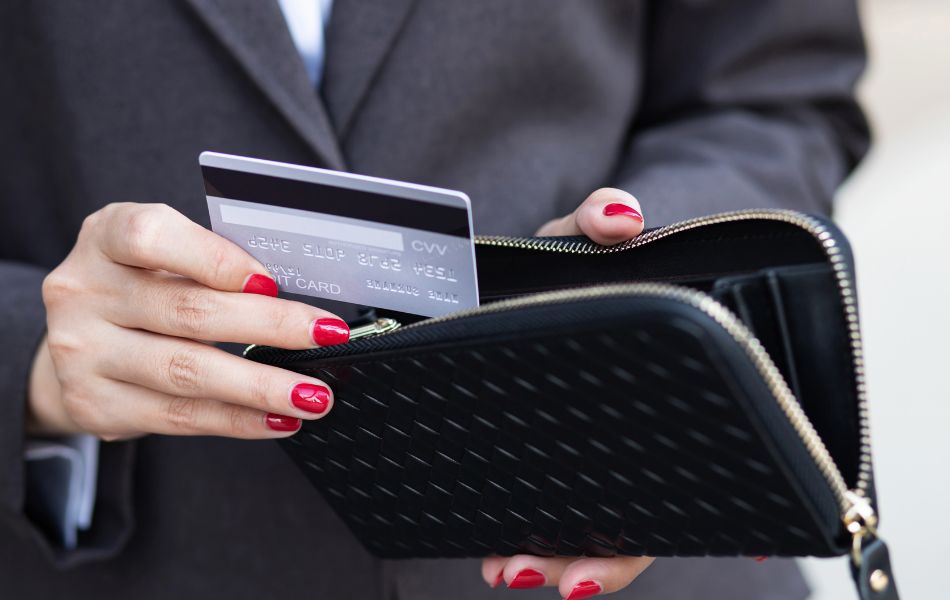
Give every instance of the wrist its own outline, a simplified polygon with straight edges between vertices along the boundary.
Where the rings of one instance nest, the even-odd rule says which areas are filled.
[[[61,389],[50,353],[44,336],[34,358],[30,374],[27,399],[25,428],[28,434],[37,435],[60,435],[78,432],[77,428],[66,412],[61,401]]]

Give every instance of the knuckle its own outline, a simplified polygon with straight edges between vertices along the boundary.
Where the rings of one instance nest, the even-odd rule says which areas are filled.
[[[254,373],[250,378],[250,383],[247,389],[247,401],[254,406],[266,410],[279,410],[280,408],[274,401],[275,395],[273,391],[275,388],[273,380],[266,371],[261,370]]]
[[[106,213],[108,207],[107,207],[87,215],[82,221],[79,233],[79,238],[81,239],[89,236],[98,228]]]
[[[167,324],[173,329],[190,337],[200,337],[206,333],[210,320],[216,312],[217,304],[212,293],[205,289],[194,287],[189,287],[172,293],[165,311]]]
[[[198,413],[199,407],[197,399],[184,397],[175,397],[168,402],[165,408],[164,419],[172,431],[181,433],[195,431],[198,423]]]
[[[74,356],[82,352],[84,348],[84,344],[81,337],[68,330],[59,327],[48,329],[46,342],[50,352],[54,359],[59,359]]]
[[[112,217],[116,214],[128,209],[133,208],[140,205],[130,202],[110,202],[94,213],[106,218]]]
[[[217,282],[226,281],[232,273],[236,271],[239,267],[229,244],[220,239],[220,243],[214,243],[209,250],[209,254],[204,262],[206,271],[207,280]]]
[[[190,348],[183,348],[173,351],[165,366],[165,379],[175,389],[185,391],[192,391],[200,389],[202,385],[202,359],[198,352]]]
[[[303,329],[308,323],[313,321],[313,317],[308,314],[301,314],[302,311],[294,310],[289,303],[285,303],[280,309],[265,314],[269,331],[276,333],[284,339],[295,339],[298,331]]]
[[[108,442],[127,439],[140,434],[133,429],[128,428],[121,417],[116,415],[114,411],[105,410],[101,398],[101,394],[97,385],[86,385],[72,377],[61,381],[63,390],[61,398],[63,408],[67,416],[81,431],[95,436],[101,440]]]
[[[228,405],[224,408],[225,412],[225,429],[224,434],[229,437],[247,437],[250,429],[249,424],[248,411],[243,407],[235,405]]]
[[[103,226],[107,226],[119,215],[125,211],[138,205],[127,202],[111,202],[86,216],[82,224],[81,231],[93,232]]]
[[[85,394],[68,386],[64,388],[62,398],[63,406],[69,418],[83,430],[89,432],[98,432],[104,430],[106,426],[102,411],[98,410],[90,395]]]
[[[54,306],[66,300],[73,298],[82,291],[83,287],[80,281],[66,272],[61,268],[57,268],[48,274],[43,280],[41,289],[43,301],[46,306]]]
[[[166,210],[160,207],[164,206],[170,210],[166,205],[139,205],[128,210],[120,230],[127,246],[127,251],[131,258],[142,260],[148,259],[160,248],[162,233],[162,222],[166,216]]]

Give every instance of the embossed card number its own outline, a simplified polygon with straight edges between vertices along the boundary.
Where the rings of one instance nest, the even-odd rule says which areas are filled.
[[[265,265],[275,278],[281,291],[399,311],[429,317],[477,306],[478,300],[470,201],[460,192],[276,162],[205,152],[200,159],[213,231],[239,245]]]

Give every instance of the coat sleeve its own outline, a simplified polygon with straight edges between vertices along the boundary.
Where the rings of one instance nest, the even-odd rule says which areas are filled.
[[[45,314],[40,291],[45,271],[35,267],[5,261],[0,263],[0,276],[4,283],[0,288],[0,388],[3,392],[2,398],[5,417],[0,423],[0,501],[3,511],[7,513],[22,511],[25,494],[24,461],[26,406],[27,388],[32,361],[45,330]]]
[[[100,455],[96,502],[90,528],[80,534],[76,548],[68,551],[62,544],[61,537],[39,508],[50,499],[36,497],[40,489],[30,482],[57,476],[53,473],[39,473],[34,470],[48,468],[51,461],[25,461],[25,427],[28,384],[33,358],[45,332],[46,322],[41,290],[45,269],[17,262],[0,260],[0,350],[0,386],[4,419],[0,420],[0,535],[19,539],[24,543],[37,547],[59,566],[66,566],[113,555],[120,550],[132,531],[132,503],[133,445],[129,443],[103,444]]]
[[[752,207],[783,207],[828,214],[835,189],[868,149],[869,129],[854,96],[855,84],[865,65],[865,47],[854,0],[658,0],[652,3],[646,25],[646,59],[642,104],[614,183],[639,197],[650,225],[660,225],[704,214]]]

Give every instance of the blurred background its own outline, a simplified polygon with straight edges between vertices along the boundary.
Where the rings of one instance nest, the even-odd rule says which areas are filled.
[[[859,91],[875,132],[875,146],[863,165],[840,190],[836,217],[853,244],[858,265],[859,296],[866,352],[877,482],[882,516],[881,533],[889,544],[901,595],[912,600],[946,597],[944,541],[950,536],[950,518],[944,511],[950,503],[950,267],[950,0],[861,0],[871,64]],[[821,560],[801,561],[814,591],[813,600],[839,600],[854,597],[845,559]]]

